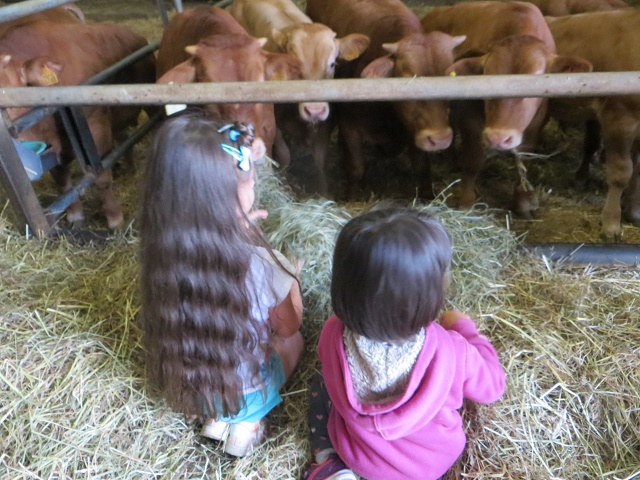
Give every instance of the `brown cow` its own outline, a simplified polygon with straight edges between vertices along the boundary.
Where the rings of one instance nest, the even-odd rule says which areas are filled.
[[[340,76],[373,78],[388,77],[402,77],[407,78],[443,75],[453,61],[453,49],[464,40],[464,36],[453,37],[444,33],[437,32],[426,34],[422,32],[418,18],[400,0],[308,0],[307,5],[307,14],[316,21],[326,24],[342,36],[352,33],[361,33],[370,37],[371,45],[360,58],[346,65]],[[449,147],[452,139],[452,132],[448,122],[448,106],[446,101],[399,101],[395,102],[352,103],[340,105],[338,117],[341,141],[347,152],[348,197],[354,196],[354,190],[363,179],[365,168],[362,147],[364,142],[389,145],[399,148],[408,148],[418,189],[418,195],[422,197],[432,197],[430,166],[426,152],[437,151]]]
[[[562,120],[583,120],[596,119],[600,125],[603,144],[606,155],[605,165],[608,190],[605,204],[601,215],[603,236],[609,241],[620,237],[621,227],[621,214],[635,225],[640,225],[640,189],[638,148],[640,137],[640,95],[587,98],[575,98],[553,99],[550,103],[550,111],[553,116]],[[615,11],[587,13],[557,18],[547,18],[559,52],[565,55],[575,55],[583,57],[592,63],[594,72],[640,71],[640,58],[635,51],[640,41],[640,9],[626,9]]]
[[[590,12],[615,10],[628,7],[628,4],[623,0],[527,0],[537,6],[545,16],[562,16]]]
[[[421,23],[425,31],[442,31],[455,35],[465,34],[468,38],[458,48],[458,53],[465,57],[453,64],[449,70],[460,75],[536,74],[589,71],[591,65],[581,59],[557,56],[553,38],[539,9],[531,3],[519,2],[479,1],[462,3],[451,6],[436,7],[424,16]],[[462,178],[460,187],[459,204],[460,208],[470,208],[476,201],[475,182],[484,162],[483,142],[492,149],[529,151],[536,145],[538,135],[546,118],[547,100],[542,98],[485,99],[483,112],[482,104],[477,101],[454,102],[456,123],[460,131],[462,155]],[[531,187],[523,176],[515,188],[514,208],[518,213],[529,214],[537,208],[537,200]]]
[[[49,17],[38,14],[32,21],[21,20],[6,30],[0,41],[0,86],[52,85],[66,86],[80,84],[128,55],[147,45],[147,40],[126,27],[113,24],[83,24],[78,18],[74,21],[69,16]],[[104,107],[85,107],[84,112],[99,155],[102,157],[110,151],[113,145],[113,136],[137,122],[138,109],[111,109]],[[49,117],[20,134],[19,140],[39,140],[51,145],[58,156],[59,165],[52,170],[53,177],[64,192],[72,187],[68,167],[74,155],[69,140],[60,124],[53,117]],[[112,170],[104,170],[98,176],[95,183],[103,198],[103,207],[109,228],[113,228],[120,224],[123,218],[122,209],[112,190]],[[117,78],[122,83],[149,83],[153,81],[154,65],[153,56],[149,56],[140,63],[121,72]],[[74,224],[85,219],[81,202],[77,201],[67,209],[67,219]],[[25,109],[8,109],[9,118],[15,118],[24,113]]]
[[[269,53],[262,49],[267,40],[254,38],[226,11],[220,8],[204,6],[186,10],[174,16],[165,27],[159,48],[157,68],[158,83],[229,82],[280,80],[300,77],[300,62],[290,55]],[[239,121],[254,124],[256,135],[252,147],[257,158],[266,154],[271,155],[275,132],[275,121],[273,104],[261,103],[207,105],[209,109],[225,121]]]
[[[340,59],[350,61],[361,55],[369,44],[369,37],[359,34],[351,34],[339,39],[335,32],[323,24],[315,23],[298,8],[291,0],[235,0],[228,10],[252,36],[269,38],[265,49],[272,52],[290,53],[301,61],[302,69],[302,78],[306,80],[330,79],[334,77],[336,61]],[[291,138],[293,143],[307,142],[313,151],[314,160],[319,176],[321,193],[326,193],[326,182],[324,172],[325,157],[330,129],[325,125],[318,126],[318,122],[325,122],[329,114],[329,105],[325,102],[306,102],[298,104],[299,119],[294,116],[290,105],[276,105],[275,110],[278,128]],[[286,166],[290,160],[290,152],[281,135],[277,135],[273,154],[282,166]]]

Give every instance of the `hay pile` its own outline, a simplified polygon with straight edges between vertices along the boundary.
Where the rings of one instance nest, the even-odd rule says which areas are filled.
[[[300,479],[308,461],[306,414],[308,380],[317,368],[315,341],[330,307],[327,292],[332,245],[337,231],[353,214],[369,205],[342,206],[321,200],[295,201],[270,173],[261,182],[261,201],[271,213],[263,228],[276,247],[306,260],[302,280],[307,308],[303,332],[309,343],[301,369],[288,388],[284,403],[272,413],[268,439],[252,456],[237,460],[223,454],[217,443],[198,436],[198,425],[188,425],[147,390],[143,374],[137,279],[137,240],[134,233],[118,234],[105,246],[74,246],[64,240],[53,241],[24,240],[0,217],[0,343],[0,478],[96,478],[123,479],[158,478]],[[470,312],[493,341],[508,372],[508,390],[502,401],[490,406],[465,405],[464,417],[469,435],[468,449],[446,478],[510,478],[519,479],[630,478],[640,473],[640,327],[637,316],[640,275],[637,269],[609,270],[579,267],[555,267],[517,253],[517,240],[482,214],[463,214],[436,203],[423,207],[439,216],[453,235],[456,249],[450,305]]]

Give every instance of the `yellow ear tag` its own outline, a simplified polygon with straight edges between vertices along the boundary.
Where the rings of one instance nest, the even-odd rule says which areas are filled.
[[[451,71],[453,72],[450,72],[449,76],[454,77],[456,76],[456,72],[455,71]]]
[[[42,84],[47,86],[57,84],[59,80],[55,72],[45,64],[42,69],[41,76],[41,80]]]

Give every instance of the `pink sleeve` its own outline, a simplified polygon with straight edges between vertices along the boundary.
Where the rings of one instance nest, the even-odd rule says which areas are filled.
[[[481,403],[491,403],[497,401],[503,394],[505,390],[506,374],[499,361],[498,354],[487,338],[479,333],[473,319],[459,319],[449,329],[457,332],[467,340],[466,359],[464,376],[463,396],[467,399]]]

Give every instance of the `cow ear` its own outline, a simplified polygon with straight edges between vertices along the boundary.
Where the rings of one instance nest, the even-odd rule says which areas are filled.
[[[370,43],[370,39],[367,35],[361,34],[351,34],[335,40],[338,47],[339,53],[339,58],[349,61],[356,59],[367,49]]]
[[[382,44],[382,48],[389,53],[393,55],[397,53],[398,48],[398,44],[397,42],[395,43],[388,43]]]
[[[190,59],[176,66],[162,75],[156,82],[157,84],[180,83],[192,83],[196,81],[195,66],[192,60]]]
[[[271,33],[271,37],[273,41],[278,47],[282,51],[286,51],[287,43],[287,36],[283,32],[276,28],[272,28]]]
[[[550,66],[550,73],[590,73],[593,69],[593,65],[588,61],[578,57],[556,56],[552,60]]]
[[[20,74],[22,82],[26,85],[43,86],[48,86],[57,84],[59,81],[58,75],[62,70],[62,65],[56,63],[45,57],[37,57],[39,58],[31,59],[23,63]]]
[[[363,70],[360,75],[363,78],[385,78],[390,76],[393,70],[394,64],[393,60],[390,57],[386,56],[384,57],[380,57],[367,65]]]
[[[459,36],[453,36],[452,39],[452,49],[455,48],[463,43],[466,39],[467,38],[466,35],[461,35]]]
[[[198,46],[196,45],[190,45],[185,47],[184,51],[191,56],[196,56],[198,51]]]
[[[0,56],[0,68],[4,68],[8,65],[12,58],[11,55],[7,54],[5,54]]]
[[[265,79],[274,81],[283,80],[294,80],[302,78],[302,64],[300,60],[288,54],[268,53],[265,63]]]
[[[486,56],[465,58],[455,62],[445,70],[445,75],[479,75],[483,74]]]

